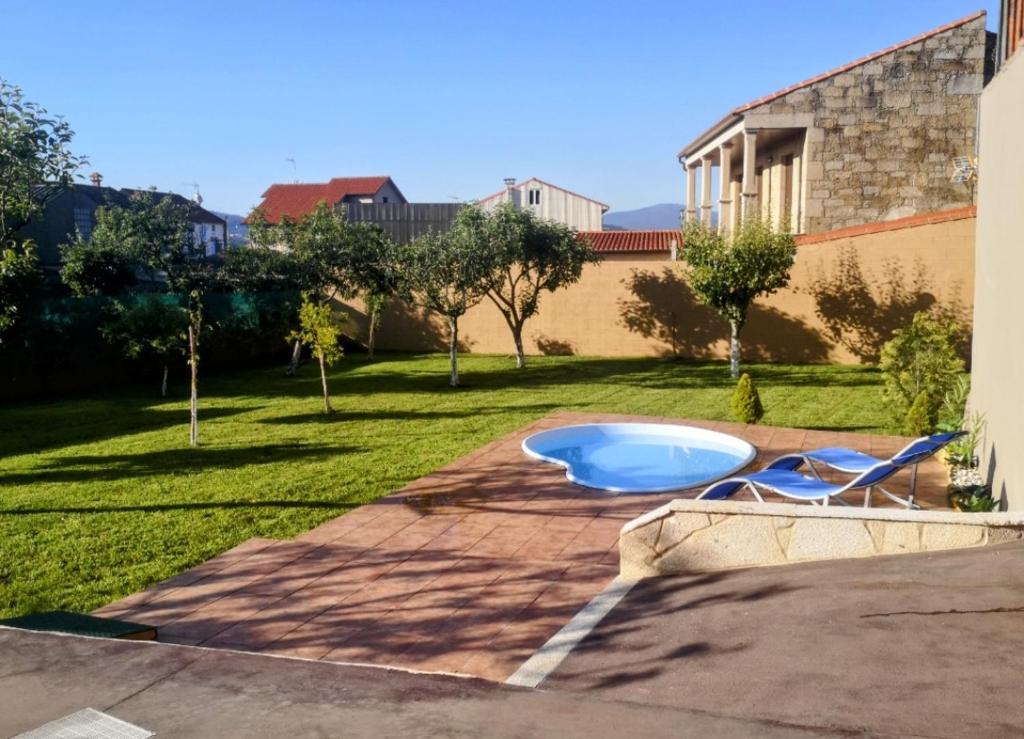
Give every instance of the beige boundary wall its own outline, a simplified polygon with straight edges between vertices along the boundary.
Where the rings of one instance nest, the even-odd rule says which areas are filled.
[[[983,167],[979,182],[979,210],[977,228],[977,272],[971,407],[985,415],[986,431],[982,453],[982,467],[1005,508],[1024,510],[1024,354],[1024,134],[1024,50],[1019,50],[1003,67],[981,95],[980,162]]]
[[[893,329],[908,323],[913,312],[937,302],[970,323],[974,259],[974,209],[963,209],[823,234],[798,237],[798,254],[789,288],[754,305],[742,337],[746,360],[853,363],[876,360],[878,351]],[[678,356],[696,358],[722,358],[727,354],[727,325],[696,302],[681,275],[681,264],[661,255],[614,254],[599,264],[587,267],[579,284],[542,298],[539,314],[527,323],[524,337],[528,354],[573,354],[591,356]],[[378,338],[379,348],[409,351],[444,350],[448,329],[438,316],[396,302],[385,314]],[[496,307],[486,298],[459,321],[463,348],[471,352],[511,354],[511,334]],[[358,324],[357,331],[365,337],[365,318],[357,302],[345,308]]]
[[[1024,515],[1004,513],[967,513],[850,508],[846,507],[726,501],[675,500],[625,525],[619,539],[620,573],[626,579],[813,561],[852,558],[975,547],[1024,539]]]

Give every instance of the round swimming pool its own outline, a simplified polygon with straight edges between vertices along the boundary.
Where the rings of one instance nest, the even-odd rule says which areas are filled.
[[[751,444],[730,435],[689,426],[645,423],[596,423],[561,427],[533,434],[523,441],[522,448],[528,456],[565,466],[567,478],[580,485],[617,492],[631,493],[672,491],[701,486],[729,476],[749,464],[757,453]]]

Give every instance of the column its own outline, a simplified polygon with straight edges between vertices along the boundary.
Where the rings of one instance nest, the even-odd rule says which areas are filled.
[[[712,187],[712,157],[709,153],[702,157],[701,164],[702,174],[701,197],[701,223],[707,227],[711,227],[712,205],[711,193]]]
[[[755,164],[756,160],[757,129],[747,129],[743,131],[744,140],[742,189],[743,197],[742,218],[758,217],[757,193],[758,194]]]
[[[686,202],[685,221],[688,223],[695,221],[697,217],[696,180],[696,164],[688,166],[684,164],[687,178],[686,189]]]
[[[719,145],[720,158],[719,219],[719,230],[724,233],[728,233],[732,227],[731,212],[732,199],[731,194],[731,154],[733,145],[730,141]]]

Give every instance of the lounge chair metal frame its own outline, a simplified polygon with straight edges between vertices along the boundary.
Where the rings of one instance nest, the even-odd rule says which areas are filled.
[[[697,498],[710,500],[731,497],[737,490],[744,488],[750,491],[758,502],[765,502],[758,487],[787,498],[809,502],[813,504],[827,506],[832,499],[843,505],[851,505],[839,496],[851,490],[864,490],[864,507],[870,507],[872,491],[882,482],[898,472],[905,466],[888,461],[882,461],[843,485],[838,485],[805,475],[788,466],[792,461],[792,456],[778,459],[761,471],[733,477],[714,483],[704,490]],[[800,491],[799,487],[809,487],[811,491]],[[812,493],[816,489],[818,494]]]
[[[888,461],[901,467],[911,467],[910,491],[907,498],[903,498],[878,485],[876,490],[892,501],[909,509],[920,509],[915,500],[919,464],[965,434],[964,430],[920,437],[909,443],[888,460],[884,460],[847,448],[826,448],[795,453],[783,456],[771,463],[768,467],[795,470],[804,464],[818,480],[824,480],[815,462],[840,473],[858,475],[864,473],[874,465]],[[870,487],[865,493],[865,507],[870,507],[870,498],[873,491]],[[843,459],[854,464],[843,465]]]

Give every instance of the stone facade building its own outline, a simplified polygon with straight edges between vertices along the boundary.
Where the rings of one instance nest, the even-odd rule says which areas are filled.
[[[981,91],[991,71],[990,52],[995,46],[982,11],[734,109],[678,153],[687,175],[686,217],[710,224],[712,209],[718,208],[720,228],[728,229],[747,213],[759,214],[798,233],[820,232],[973,204],[972,182],[952,182],[953,157],[972,157],[976,154],[978,105]],[[712,198],[712,170],[719,168],[717,203]],[[697,200],[697,179],[701,182],[701,200]]]

